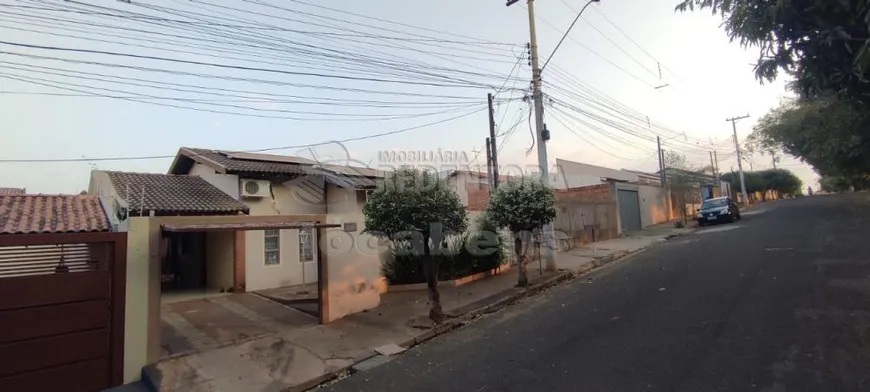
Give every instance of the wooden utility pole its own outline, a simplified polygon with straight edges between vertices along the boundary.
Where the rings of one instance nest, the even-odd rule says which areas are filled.
[[[487,147],[491,158],[490,177],[492,181],[492,185],[493,189],[497,189],[499,184],[499,176],[498,151],[496,139],[493,102],[493,96],[490,92],[488,95],[489,121],[489,132],[490,136],[488,139]]]

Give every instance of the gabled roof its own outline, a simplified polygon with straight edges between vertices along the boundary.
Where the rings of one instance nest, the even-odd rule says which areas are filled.
[[[248,213],[249,208],[198,176],[157,174],[153,173],[135,173],[107,171],[106,173],[111,181],[117,195],[126,202],[130,211],[136,211],[141,210],[146,213],[150,211],[165,213],[222,213],[227,214]]]
[[[8,188],[0,187],[0,195],[25,195],[26,193],[26,189],[24,188]]]
[[[87,195],[0,195],[0,235],[7,234],[31,234],[54,233],[92,232],[109,232],[111,227],[105,212],[98,197]]]

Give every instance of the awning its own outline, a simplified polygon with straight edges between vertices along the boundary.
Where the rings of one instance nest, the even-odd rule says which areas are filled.
[[[161,229],[165,232],[173,232],[177,233],[190,232],[206,232],[236,230],[248,231],[251,230],[276,230],[299,229],[314,228],[318,229],[323,228],[338,228],[343,227],[339,224],[332,224],[308,222],[270,222],[268,223],[256,222],[250,223],[226,223],[204,224],[171,224],[161,225]]]

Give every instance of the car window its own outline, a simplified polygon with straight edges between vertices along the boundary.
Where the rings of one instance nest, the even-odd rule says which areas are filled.
[[[701,208],[703,209],[712,208],[716,208],[728,206],[728,204],[729,204],[727,199],[708,199],[710,200],[705,200],[702,204]]]

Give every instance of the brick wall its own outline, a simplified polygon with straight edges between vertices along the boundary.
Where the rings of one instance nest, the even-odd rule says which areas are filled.
[[[234,263],[233,267],[234,281],[234,292],[246,292],[246,231],[237,230],[234,234]]]
[[[467,210],[472,211],[483,211],[487,208],[489,199],[489,187],[484,184],[469,183],[466,185],[468,197],[468,203]]]
[[[559,190],[555,190],[557,215],[554,224],[554,228],[557,232],[557,238],[561,238],[559,246],[563,249],[570,249],[595,241],[595,242],[617,237],[618,233],[617,224],[617,206],[610,184],[597,185]]]

